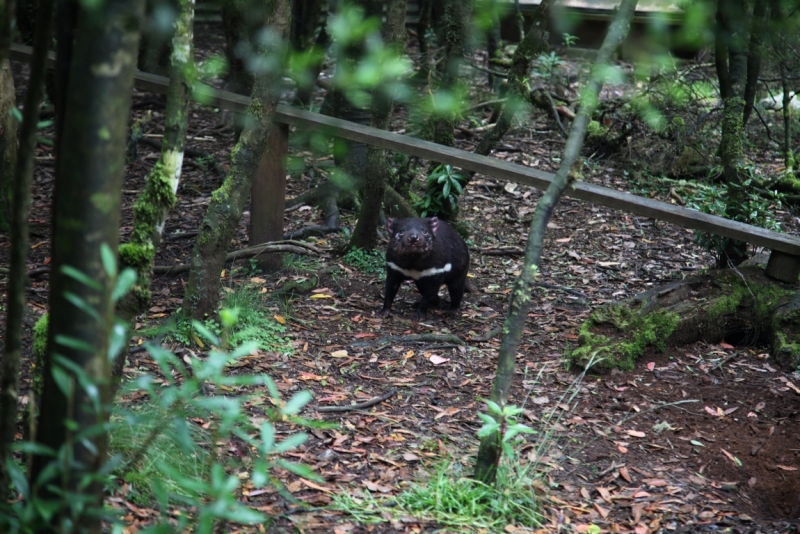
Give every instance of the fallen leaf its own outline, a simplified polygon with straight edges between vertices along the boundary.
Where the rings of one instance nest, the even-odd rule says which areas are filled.
[[[639,438],[643,438],[647,435],[645,433],[641,431],[632,430],[628,430],[627,429],[626,434],[630,436]]]
[[[727,343],[723,342],[722,341],[719,345],[721,348],[729,350],[734,349],[735,347]]]
[[[431,355],[429,359],[434,365],[439,365],[447,362],[450,361],[448,358],[444,358],[440,356],[435,355]]]
[[[329,294],[325,294],[319,293],[318,294],[314,294],[309,298],[314,299],[331,299],[334,297],[333,296]]]
[[[593,504],[595,508],[600,514],[604,520],[609,514],[610,512],[611,511],[602,507],[596,503]]]
[[[275,314],[276,315],[273,315],[274,318],[279,324],[284,325],[286,324],[286,320],[283,316]]]
[[[649,362],[646,367],[649,371],[653,371],[655,367],[655,362]]]
[[[330,356],[334,358],[343,358],[348,356],[348,354],[347,350],[342,349],[344,350],[339,350],[331,352]]]
[[[742,464],[740,460],[734,456],[724,449],[721,448],[720,450],[736,465],[740,467]]]
[[[799,469],[798,468],[790,466],[788,466],[777,464],[776,467],[781,470],[786,471],[796,471]]]
[[[627,468],[623,466],[619,469],[619,473],[622,478],[629,483],[633,482],[631,477]]]

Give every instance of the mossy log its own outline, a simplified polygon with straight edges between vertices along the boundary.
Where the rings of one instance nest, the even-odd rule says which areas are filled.
[[[594,357],[598,369],[631,369],[648,346],[658,350],[703,341],[714,343],[724,341],[733,345],[768,345],[773,358],[783,367],[794,370],[800,363],[800,293],[796,284],[784,284],[768,277],[756,260],[733,270],[713,270],[642,293],[627,301],[602,307],[593,312],[580,329],[579,346],[568,355],[571,362],[583,367]]]

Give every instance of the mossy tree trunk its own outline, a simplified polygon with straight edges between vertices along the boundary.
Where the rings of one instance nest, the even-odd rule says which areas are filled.
[[[362,191],[362,201],[357,224],[350,242],[350,247],[371,250],[377,247],[377,230],[389,175],[391,171],[386,150],[370,146],[367,149],[366,170],[364,174],[369,178],[364,181]],[[385,46],[391,48],[398,55],[402,54],[405,42],[405,22],[406,0],[389,0],[386,4],[386,17],[382,32]],[[378,90],[373,94],[371,125],[384,130],[388,128],[393,106],[393,102],[387,91]]]
[[[718,1],[717,14],[717,50],[726,50],[727,63],[717,59],[717,67],[720,84],[720,91],[723,96],[723,110],[722,129],[719,150],[725,180],[730,186],[726,201],[726,212],[729,217],[736,213],[743,202],[742,196],[745,192],[739,185],[745,181],[745,160],[743,144],[744,136],[745,92],[748,58],[746,23],[748,8],[746,0]],[[737,265],[747,258],[746,243],[728,239],[724,243],[718,259],[718,266],[723,267],[729,264]]]
[[[145,187],[134,207],[134,222],[130,242],[121,246],[119,250],[120,261],[123,266],[135,268],[138,281],[118,306],[122,318],[129,321],[147,309],[151,299],[150,288],[154,264],[155,251],[160,242],[166,220],[170,211],[174,207],[182,169],[188,120],[188,113],[191,87],[193,82],[194,57],[193,36],[194,0],[179,0],[180,11],[175,22],[170,63],[170,76],[165,115],[165,127],[160,158],[146,178]],[[114,363],[113,374],[117,379],[122,375],[126,356],[122,352]]]
[[[490,399],[502,407],[506,405],[513,378],[517,352],[530,305],[541,256],[544,233],[555,206],[570,184],[570,171],[579,158],[581,149],[592,114],[597,107],[600,90],[602,86],[605,72],[613,54],[627,35],[630,23],[638,0],[622,0],[593,66],[588,85],[582,90],[580,110],[569,132],[560,166],[551,184],[538,204],[530,228],[523,268],[513,287],[506,319],[504,323],[495,379]],[[487,484],[494,484],[502,452],[501,443],[502,436],[497,432],[482,437],[476,461],[475,478]]]
[[[182,307],[188,316],[200,320],[214,313],[219,300],[220,277],[229,245],[241,218],[245,204],[251,189],[252,180],[265,151],[274,115],[279,101],[281,72],[263,71],[257,74],[252,94],[252,102],[247,111],[245,126],[232,152],[230,169],[221,187],[213,194],[192,253],[190,274]],[[265,49],[262,53],[283,56],[288,36],[290,17],[289,0],[270,0],[265,7],[269,17],[268,24],[279,38],[280,43],[273,48]],[[282,58],[275,64],[283,64]]]
[[[80,4],[64,117],[58,147],[53,216],[52,260],[48,346],[44,372],[45,383],[38,425],[39,442],[51,450],[61,452],[57,458],[44,454],[35,455],[28,483],[38,497],[55,505],[49,531],[59,529],[77,512],[75,531],[100,533],[103,486],[99,471],[106,461],[107,442],[105,433],[97,430],[108,421],[110,376],[109,339],[114,317],[112,290],[114,278],[104,266],[102,248],[116,255],[130,102],[144,2],[131,0],[107,0],[99,5]],[[60,490],[83,498],[83,512],[70,508]],[[82,275],[70,275],[67,268]],[[88,381],[91,387],[80,387]]]

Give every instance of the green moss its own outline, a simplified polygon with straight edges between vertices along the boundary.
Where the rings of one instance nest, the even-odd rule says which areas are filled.
[[[172,177],[166,175],[163,163],[159,159],[147,179],[144,191],[137,200],[134,209],[134,227],[131,237],[131,243],[143,244],[150,242],[157,224],[161,222],[162,214],[170,210],[175,204],[177,199],[173,190]]]
[[[592,120],[587,126],[587,136],[590,138],[597,138],[602,137],[607,133],[607,128],[604,128],[598,121]]]
[[[32,372],[32,390],[41,395],[43,388],[43,376],[42,371],[44,367],[44,359],[46,355],[49,320],[49,314],[44,313],[35,324],[33,328],[33,344],[32,349],[34,358],[34,362]]]
[[[123,266],[134,268],[138,272],[148,267],[154,259],[154,248],[152,244],[145,245],[126,243],[119,246],[119,253],[120,261]]]
[[[637,310],[632,310],[625,305],[614,304],[597,309],[582,326],[579,333],[579,342],[581,346],[571,351],[569,355],[571,362],[585,368],[593,358],[602,360],[594,364],[595,368],[606,369],[617,368],[627,370],[633,369],[636,359],[642,355],[647,346],[652,346],[661,351],[665,346],[665,340],[674,332],[680,318],[675,313],[660,311],[643,315]],[[613,328],[615,335],[613,339],[605,335],[594,333],[593,329],[605,325]]]
[[[38,359],[40,359],[44,357],[46,353],[47,343],[47,337],[49,321],[49,315],[46,313],[39,318],[39,319],[35,324],[33,330],[33,344],[32,348],[34,356]]]
[[[792,290],[786,290],[772,284],[761,284],[753,280],[748,280],[747,284],[736,274],[732,273],[727,280],[726,292],[707,306],[706,311],[707,316],[711,323],[724,321],[726,316],[734,314],[739,307],[752,307],[757,321],[761,328],[766,328],[769,324],[774,308],[779,301],[793,294]]]

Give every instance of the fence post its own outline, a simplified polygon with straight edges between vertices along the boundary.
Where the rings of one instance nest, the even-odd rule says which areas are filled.
[[[270,133],[267,149],[263,155],[260,164],[252,182],[249,237],[249,245],[252,246],[282,239],[284,228],[285,195],[286,179],[286,163],[288,152],[288,124],[274,123]],[[264,272],[273,272],[282,266],[282,253],[265,253],[257,256],[258,267]]]

